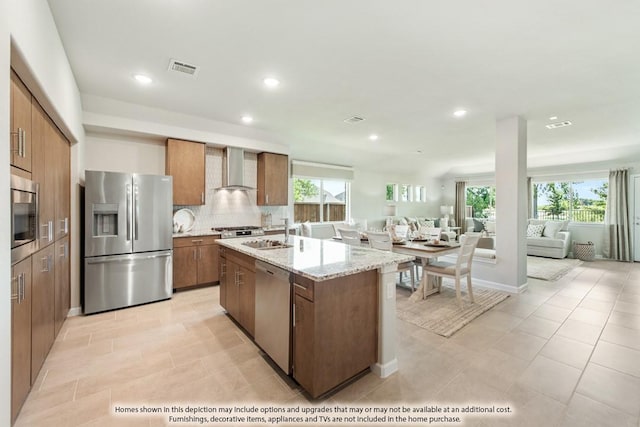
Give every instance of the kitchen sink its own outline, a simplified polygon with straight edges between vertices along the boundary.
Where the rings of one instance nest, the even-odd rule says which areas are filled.
[[[242,244],[249,247],[256,249],[264,250],[269,249],[291,248],[293,245],[286,243],[282,241],[274,240],[256,240],[252,241],[244,242]]]

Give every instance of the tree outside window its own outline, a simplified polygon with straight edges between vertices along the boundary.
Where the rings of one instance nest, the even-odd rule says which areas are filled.
[[[594,223],[603,223],[608,195],[608,181],[604,179],[595,180],[533,183],[533,205],[534,217],[541,219],[569,220],[573,222]]]

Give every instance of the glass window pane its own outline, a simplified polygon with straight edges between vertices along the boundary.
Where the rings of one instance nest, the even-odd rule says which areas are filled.
[[[397,185],[395,184],[387,184],[386,187],[386,201],[396,201],[397,199]]]
[[[406,184],[402,184],[400,188],[400,200],[406,202],[410,201],[410,186]]]
[[[495,218],[495,206],[496,202],[495,191],[495,187],[491,186],[469,186],[466,190],[466,206],[471,208],[473,218]]]
[[[345,181],[323,180],[323,215],[324,221],[345,221],[346,219],[347,185]]]
[[[321,205],[320,195],[321,181],[318,179],[311,179],[293,178],[294,198],[294,222],[303,222],[308,221],[313,222],[317,222],[321,221],[320,211]]]

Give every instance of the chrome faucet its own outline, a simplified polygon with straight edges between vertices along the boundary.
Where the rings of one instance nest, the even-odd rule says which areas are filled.
[[[284,218],[283,221],[284,221],[285,231],[285,242],[288,242],[289,238],[289,218]]]

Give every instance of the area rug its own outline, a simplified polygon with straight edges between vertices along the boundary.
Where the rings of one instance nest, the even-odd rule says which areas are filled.
[[[532,256],[527,256],[527,275],[528,277],[551,281],[557,280],[582,263],[580,260],[567,258],[561,259],[556,259]]]
[[[463,308],[459,307],[456,297],[454,283],[449,284],[445,282],[441,288],[441,292],[429,296],[425,299],[415,301],[411,301],[405,292],[398,294],[396,308],[398,318],[445,337],[449,337],[483,313],[487,311],[502,301],[509,297],[509,293],[474,287],[473,291],[475,302],[470,303],[466,292],[462,292]],[[466,288],[466,280],[463,288]]]

